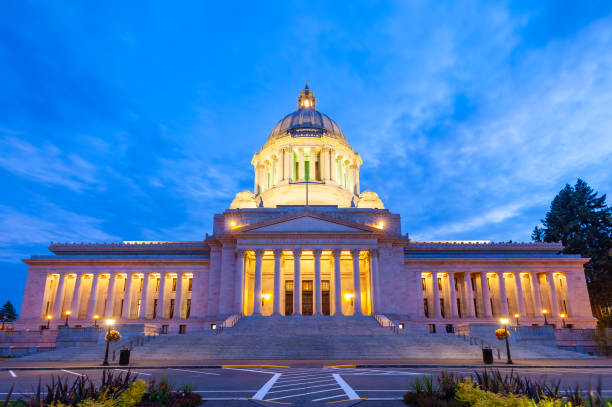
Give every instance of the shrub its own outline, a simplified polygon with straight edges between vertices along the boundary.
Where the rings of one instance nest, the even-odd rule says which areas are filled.
[[[504,340],[507,336],[509,339],[510,335],[510,332],[505,329],[501,328],[496,330],[495,333],[496,338],[501,341],[502,340]]]
[[[175,391],[165,378],[158,383],[154,379],[150,382],[144,395],[141,401],[134,406],[137,407],[157,407],[161,406],[176,407],[194,407],[203,403],[201,396],[193,392],[191,386],[185,384],[182,391]]]
[[[115,330],[111,330],[107,332],[105,336],[105,340],[109,342],[118,342],[121,338],[121,336],[119,332]]]

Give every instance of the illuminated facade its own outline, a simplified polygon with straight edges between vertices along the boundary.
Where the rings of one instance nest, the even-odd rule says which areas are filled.
[[[361,192],[359,178],[361,156],[350,147],[338,125],[316,109],[316,98],[307,86],[298,97],[298,110],[286,116],[275,126],[263,148],[252,157],[255,175],[254,190],[239,192],[227,210],[214,216],[213,234],[201,241],[169,242],[128,242],[108,244],[51,244],[52,255],[34,256],[24,261],[30,266],[19,324],[33,329],[45,324],[49,315],[54,325],[61,324],[68,310],[73,325],[91,326],[95,318],[112,318],[121,323],[151,323],[170,333],[205,329],[235,315],[277,315],[354,316],[380,314],[413,330],[469,323],[494,322],[500,317],[518,315],[523,324],[543,324],[543,309],[549,322],[560,324],[561,313],[567,315],[566,323],[578,327],[594,326],[583,270],[584,258],[559,254],[561,245],[540,243],[414,242],[401,233],[400,216],[386,209],[375,191]]]

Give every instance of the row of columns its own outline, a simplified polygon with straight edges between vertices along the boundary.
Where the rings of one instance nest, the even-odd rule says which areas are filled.
[[[255,162],[255,193],[260,193],[274,186],[280,182],[301,181],[305,180],[305,161],[304,148],[285,147],[280,149],[278,156],[273,156],[264,161]],[[328,146],[319,149],[309,148],[309,180],[332,181],[348,189],[352,189],[355,194],[360,194],[359,181],[359,166],[355,161],[345,159]],[[294,167],[294,150],[297,154],[298,172],[297,180],[293,175]],[[319,176],[316,178],[315,162],[319,162]],[[344,180],[346,172],[346,186]],[[268,185],[268,176],[270,180],[270,185]],[[320,159],[316,160],[319,153]]]
[[[464,274],[464,290],[466,294],[467,310],[467,318],[475,318],[475,310],[471,278],[472,273],[468,272],[451,272],[432,273],[433,309],[433,318],[442,318],[440,304],[439,286],[437,274],[448,274],[448,279],[450,298],[451,318],[459,318],[457,306],[455,287],[455,274]],[[480,277],[483,309],[484,314],[482,318],[493,318],[493,313],[491,307],[491,296],[487,276],[490,272],[483,271],[478,273]],[[546,272],[546,280],[550,297],[551,311],[551,316],[556,317],[560,314],[560,310],[557,292],[554,280],[554,276],[553,272]],[[521,282],[521,272],[512,272],[514,277],[518,312],[521,317],[527,317],[525,296]],[[542,309],[541,292],[537,272],[529,272],[530,279],[534,304],[534,314],[538,316]],[[505,278],[506,272],[496,272],[499,283],[499,297],[501,312],[502,316],[509,316],[508,301]]]
[[[292,250],[294,262],[294,272],[293,279],[294,283],[293,308],[293,315],[302,315],[302,295],[301,256],[306,249],[296,248]],[[264,248],[252,249],[255,255],[255,274],[253,304],[254,315],[262,315],[262,264]],[[324,249],[311,249],[314,256],[314,294],[313,315],[322,315],[321,263],[321,256]],[[354,310],[354,315],[362,315],[361,283],[359,261],[361,249],[351,249],[353,278]],[[273,249],[274,259],[273,315],[280,315],[282,289],[281,280],[281,258],[283,254],[283,249]],[[341,275],[340,260],[342,249],[333,249],[334,268],[333,273],[334,279],[334,307],[330,311],[330,315],[342,315]],[[246,304],[243,304],[246,275],[245,270],[245,261],[246,249],[238,249],[237,273],[238,272],[236,297],[239,302],[235,306],[244,312]],[[372,281],[370,286],[374,286],[374,291],[378,290],[378,264],[375,250],[369,250],[372,261]]]
[[[54,318],[63,318],[65,311],[70,310],[72,318],[79,318],[81,300],[86,293],[82,287],[85,276],[90,275],[93,279],[90,289],[87,304],[87,319],[93,319],[101,295],[100,284],[103,275],[109,278],[108,286],[106,291],[107,295],[104,315],[99,316],[107,318],[115,317],[114,312],[114,305],[117,300],[118,291],[116,286],[118,279],[116,274],[126,274],[126,282],[123,306],[121,313],[123,319],[130,319],[131,304],[136,300],[140,299],[141,303],[140,313],[134,318],[146,318],[149,300],[157,299],[157,310],[153,310],[152,314],[162,319],[165,308],[165,287],[168,276],[176,275],[177,280],[174,301],[175,306],[173,319],[180,319],[183,287],[183,273],[150,273],[60,273],[54,301],[50,301],[52,293],[48,293],[48,302],[54,304],[52,314]],[[72,300],[69,309],[63,309],[65,300],[69,295],[66,282],[71,275],[76,278],[72,295]],[[141,291],[136,292],[132,288],[133,280],[139,280],[141,275],[144,280]],[[149,293],[150,282],[155,280],[160,279],[158,292]],[[159,293],[157,298],[149,298],[150,294]],[[133,295],[140,295],[140,298],[133,298]],[[189,273],[185,277],[191,278]],[[46,319],[46,314],[41,316]]]

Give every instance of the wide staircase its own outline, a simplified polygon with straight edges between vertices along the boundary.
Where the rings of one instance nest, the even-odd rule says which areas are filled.
[[[207,360],[335,360],[411,359],[415,360],[436,359],[480,359],[482,355],[480,346],[471,345],[458,336],[444,333],[432,334],[413,332],[408,330],[398,331],[381,327],[373,317],[321,317],[309,316],[295,317],[272,316],[268,317],[243,317],[234,328],[225,328],[220,334],[210,330],[180,335],[163,335],[132,350],[132,361],[170,360],[195,363]],[[61,349],[56,351],[27,356],[22,360],[71,360],[92,361],[99,360],[104,352],[104,345],[99,344]],[[558,358],[582,358],[581,354],[560,350],[554,347],[513,346],[512,352],[515,359],[521,358],[532,359],[553,357]]]

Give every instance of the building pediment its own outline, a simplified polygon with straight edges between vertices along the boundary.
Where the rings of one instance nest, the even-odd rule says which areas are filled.
[[[276,219],[237,228],[236,232],[239,234],[243,233],[256,234],[274,234],[283,233],[296,234],[345,233],[350,234],[361,233],[380,233],[381,231],[373,227],[356,223],[319,214],[308,212]]]

